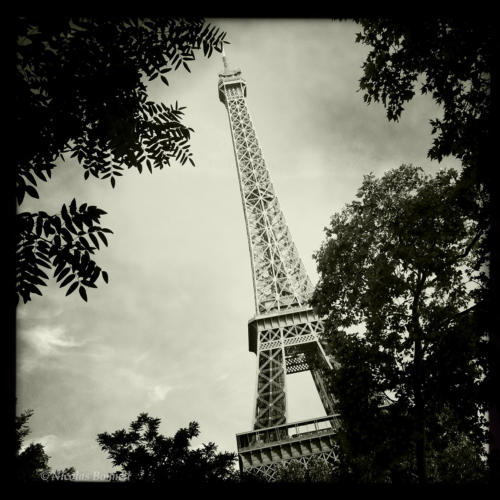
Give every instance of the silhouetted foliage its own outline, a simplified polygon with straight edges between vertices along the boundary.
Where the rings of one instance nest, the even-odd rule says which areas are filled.
[[[188,161],[194,165],[188,142],[193,130],[182,123],[183,108],[176,104],[155,103],[148,100],[146,82],[158,77],[168,86],[167,72],[181,68],[190,71],[188,63],[195,59],[195,50],[201,49],[208,58],[215,50],[221,52],[225,36],[219,29],[197,18],[179,19],[160,17],[145,19],[115,17],[75,18],[52,15],[41,17],[17,17],[17,45],[14,100],[17,116],[14,133],[22,147],[16,150],[16,190],[18,205],[27,195],[38,199],[37,182],[49,180],[58,160],[74,156],[84,171],[84,180],[91,175],[99,179],[108,179],[113,188],[125,169],[161,169],[173,160],[184,164]],[[33,213],[25,212],[18,216],[16,281],[17,299],[21,296],[26,304],[33,293],[42,295],[39,287],[46,285],[47,276],[42,268],[54,269],[62,287],[69,285],[68,295],[78,288],[82,299],[87,300],[86,287],[94,287],[100,275],[107,283],[107,276],[91,257],[99,247],[99,240],[108,245],[104,233],[112,232],[97,225],[104,211],[84,203],[77,208],[74,199],[68,206],[63,206],[60,214]]]
[[[336,468],[333,464],[325,462],[324,460],[313,457],[312,456],[306,466],[297,461],[284,462],[278,466],[275,481],[286,483],[320,483],[333,482],[337,479],[336,474]]]
[[[325,339],[337,363],[331,379],[332,390],[338,399],[338,409],[342,423],[339,438],[341,453],[340,464],[350,475],[365,481],[410,480],[416,476],[423,482],[427,479],[428,457],[466,440],[474,450],[480,450],[485,439],[484,432],[486,401],[484,382],[485,370],[485,329],[480,312],[485,307],[488,279],[487,272],[489,257],[482,243],[487,234],[478,212],[488,197],[484,189],[477,187],[466,192],[458,186],[459,175],[453,170],[441,170],[433,177],[424,175],[422,169],[403,165],[378,179],[372,174],[365,177],[355,201],[333,216],[329,227],[325,229],[327,238],[315,256],[320,278],[311,302],[320,314],[325,316]],[[429,470],[429,480],[438,480],[438,476]]]
[[[386,109],[389,120],[398,120],[406,104],[419,90],[423,94],[430,94],[442,110],[442,116],[431,119],[433,142],[427,156],[438,161],[447,156],[454,156],[462,162],[463,168],[459,183],[464,192],[480,184],[490,195],[481,208],[480,217],[489,234],[481,243],[491,253],[489,295],[485,300],[481,322],[488,326],[489,342],[489,357],[487,374],[490,401],[489,410],[491,433],[490,462],[498,464],[500,460],[500,397],[497,388],[500,375],[500,340],[498,336],[498,315],[496,306],[500,283],[498,271],[500,267],[500,226],[497,219],[500,208],[500,196],[496,165],[498,136],[496,122],[500,111],[499,88],[500,40],[496,22],[486,14],[482,16],[391,19],[361,19],[362,30],[356,40],[368,46],[370,51],[363,65],[364,74],[360,80],[365,102],[381,101]],[[500,469],[496,467],[498,479]]]
[[[38,443],[32,443],[22,450],[23,441],[30,432],[29,427],[27,423],[33,414],[33,410],[29,410],[16,417],[16,465],[17,481],[24,482],[40,481],[42,473],[50,471],[48,463],[49,458],[45,452],[43,446]]]
[[[16,480],[23,483],[45,481],[71,481],[76,469],[72,467],[67,468],[61,471],[59,470],[52,472],[48,463],[50,457],[46,453],[42,444],[38,443],[32,443],[23,449],[23,441],[30,432],[28,421],[33,414],[33,410],[29,410],[16,417],[15,425],[16,465]]]
[[[386,109],[388,120],[398,120],[406,103],[414,97],[417,85],[422,94],[429,93],[443,109],[443,117],[431,119],[432,133],[435,137],[428,154],[430,158],[440,161],[445,157],[451,155],[461,160],[469,175],[483,183],[489,179],[487,174],[491,166],[485,158],[493,130],[492,115],[491,84],[492,72],[498,63],[498,29],[492,19],[452,18],[441,19],[436,17],[423,19],[418,17],[405,19],[361,19],[362,32],[358,33],[356,41],[371,47],[363,66],[364,73],[360,81],[360,88],[364,93],[364,102],[382,101]]]
[[[188,427],[179,429],[173,437],[165,437],[159,433],[160,419],[151,417],[146,413],[142,413],[130,425],[129,432],[124,429],[116,431],[111,434],[106,432],[99,434],[97,440],[102,450],[107,452],[115,467],[120,467],[120,473],[131,482],[159,483],[172,481],[193,482],[215,482],[235,480],[237,476],[234,467],[236,455],[228,452],[218,453],[216,445],[210,442],[197,449],[189,449],[191,439],[199,435],[199,425],[195,422],[191,422]]]

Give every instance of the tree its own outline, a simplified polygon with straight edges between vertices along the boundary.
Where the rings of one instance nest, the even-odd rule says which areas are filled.
[[[15,422],[16,470],[16,477],[17,481],[25,483],[30,482],[60,480],[68,481],[75,474],[75,470],[72,466],[61,471],[52,472],[49,466],[49,457],[46,453],[42,444],[38,443],[32,443],[23,449],[23,441],[30,432],[27,422],[33,414],[33,410],[29,410],[16,417]]]
[[[422,94],[430,93],[443,110],[443,118],[431,118],[432,134],[436,136],[428,153],[430,158],[440,161],[445,157],[451,155],[461,160],[466,172],[482,183],[488,180],[489,162],[484,161],[492,135],[492,102],[491,85],[492,73],[496,68],[498,53],[498,32],[493,22],[486,19],[442,19],[438,18],[416,19],[407,20],[375,19],[361,19],[362,32],[358,33],[356,41],[372,47],[362,67],[364,71],[359,87],[364,93],[364,102],[382,101],[387,111],[388,119],[397,121],[401,115],[405,104],[414,97],[417,83]]]
[[[453,412],[445,412],[440,417],[442,420],[443,434],[439,436],[435,444],[435,448],[429,455],[429,475],[435,481],[449,484],[458,483],[484,482],[487,478],[486,464],[481,458],[484,454],[483,444],[470,438],[458,429],[457,423],[452,421],[453,416]]]
[[[499,290],[500,248],[500,226],[497,215],[500,211],[500,194],[496,177],[497,139],[495,122],[500,111],[500,102],[498,93],[500,50],[499,32],[493,18],[468,16],[467,17],[388,19],[360,19],[362,30],[355,40],[370,47],[370,51],[363,65],[363,75],[359,82],[365,102],[382,101],[386,109],[388,120],[398,120],[406,103],[415,96],[417,84],[422,94],[429,93],[442,109],[443,117],[430,120],[434,142],[427,155],[439,161],[450,154],[462,161],[463,169],[459,184],[466,191],[479,184],[488,190],[490,196],[481,211],[482,224],[489,229],[483,244],[491,253],[488,306],[484,308],[484,323],[488,323],[489,351],[488,373],[490,398],[489,415],[491,434],[490,459],[492,467],[500,471],[500,400],[496,388],[500,374],[500,359],[499,314],[495,305]]]
[[[161,169],[173,160],[194,165],[188,143],[192,129],[182,123],[183,108],[176,104],[155,103],[148,100],[146,82],[158,77],[168,86],[167,73],[181,67],[190,72],[188,62],[195,59],[195,50],[201,49],[207,58],[215,51],[221,51],[225,35],[202,19],[179,19],[160,17],[145,19],[115,17],[73,18],[53,15],[44,17],[17,17],[17,44],[14,100],[17,116],[14,133],[20,146],[16,153],[16,200],[20,206],[26,195],[38,199],[37,182],[49,180],[58,160],[74,156],[84,171],[84,180],[90,176],[109,181],[113,188],[125,169]],[[85,203],[78,204],[74,198],[71,203],[63,205],[59,214],[22,212],[17,216],[16,253],[16,281],[17,301],[21,296],[26,304],[34,293],[41,295],[40,286],[45,286],[48,276],[42,267],[52,271],[62,287],[68,286],[67,295],[78,289],[82,299],[87,300],[87,287],[93,287],[100,276],[107,282],[108,276],[91,258],[101,244],[108,245],[105,233],[113,232],[99,225],[103,210]]]
[[[23,450],[22,449],[23,442],[25,438],[30,432],[27,422],[33,414],[33,410],[29,410],[16,417],[15,427],[16,435],[16,464],[17,480],[21,482],[28,482],[40,480],[42,473],[47,473],[50,469],[48,463],[49,458],[46,453],[42,445],[38,443],[32,443]]]
[[[179,429],[173,437],[165,437],[159,433],[160,419],[151,417],[146,413],[142,413],[130,425],[129,431],[122,429],[110,434],[106,432],[99,434],[97,440],[102,450],[107,452],[115,467],[120,467],[123,475],[133,482],[161,483],[170,481],[197,482],[216,482],[232,480],[237,477],[233,466],[237,455],[228,452],[218,453],[216,445],[210,442],[197,449],[189,449],[191,439],[199,435],[199,425],[195,422],[191,422],[188,427]]]
[[[294,460],[283,463],[278,466],[278,472],[275,479],[277,482],[292,483],[316,483],[333,482],[335,479],[335,469],[334,465],[312,456],[306,466],[299,462]]]
[[[321,316],[325,316],[326,342],[339,365],[335,369],[331,381],[342,422],[339,439],[347,469],[371,481],[395,480],[401,463],[408,460],[410,473],[404,480],[410,480],[412,467],[422,483],[427,480],[427,458],[429,453],[447,447],[441,441],[451,422],[457,434],[465,436],[474,444],[484,444],[485,384],[485,326],[482,322],[488,283],[488,253],[483,246],[486,230],[480,222],[480,207],[486,202],[487,194],[478,186],[465,195],[459,184],[459,174],[453,170],[442,170],[432,177],[424,174],[421,168],[404,165],[378,179],[372,174],[365,177],[355,201],[333,216],[329,227],[325,229],[327,238],[315,256],[320,277],[311,302]]]

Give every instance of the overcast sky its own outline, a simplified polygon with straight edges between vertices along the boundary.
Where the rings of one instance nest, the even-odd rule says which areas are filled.
[[[151,98],[169,104],[177,100],[186,108],[185,123],[196,130],[191,141],[196,167],[177,165],[151,174],[128,171],[113,190],[108,181],[83,180],[83,170],[69,160],[56,170],[50,183],[39,186],[40,200],[27,199],[20,210],[43,210],[56,213],[75,196],[78,203],[95,204],[107,212],[101,223],[115,232],[108,239],[111,245],[97,254],[97,263],[110,274],[110,283],[88,291],[89,301],[85,304],[76,292],[67,298],[52,279],[42,296],[18,307],[18,342],[17,377],[18,412],[34,409],[28,441],[43,442],[53,469],[72,466],[82,473],[112,472],[111,462],[96,443],[97,433],[125,428],[141,411],[162,419],[161,432],[169,435],[196,419],[202,431],[194,446],[213,440],[221,450],[236,451],[235,433],[251,430],[256,383],[256,356],[248,351],[247,322],[254,312],[250,259],[227,113],[218,99],[217,82],[223,67],[219,53],[206,60],[200,52],[189,73],[182,69],[172,75],[170,88],[157,81],[150,87]],[[388,123],[382,104],[366,105],[357,89],[367,48],[355,43],[356,23],[325,20],[222,20],[212,20],[227,33],[229,66],[240,67],[248,86],[248,106],[280,204],[299,252],[314,284],[318,279],[312,255],[320,246],[331,215],[353,200],[365,173],[381,174],[404,163],[413,163],[432,173],[442,166],[458,167],[457,161],[431,162],[425,157],[431,143],[429,119],[441,113],[429,97],[417,97],[408,105],[399,123]],[[308,372],[288,377],[289,421],[325,415]]]

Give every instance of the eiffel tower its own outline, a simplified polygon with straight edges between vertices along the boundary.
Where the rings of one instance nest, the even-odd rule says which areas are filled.
[[[334,396],[327,391],[323,373],[332,368],[330,359],[325,353],[320,338],[324,328],[321,320],[308,305],[313,288],[290,234],[273,188],[246,104],[247,86],[240,69],[230,69],[223,52],[224,71],[219,76],[218,87],[220,100],[227,108],[236,162],[250,252],[256,315],[248,322],[249,350],[257,355],[257,390],[253,431],[236,434],[240,469],[260,474],[269,480],[275,479],[278,464],[290,461],[299,461],[306,466],[313,456],[326,461],[335,461],[332,436],[338,424],[334,411]],[[300,372],[310,370],[327,416],[300,422],[287,423],[286,375]]]

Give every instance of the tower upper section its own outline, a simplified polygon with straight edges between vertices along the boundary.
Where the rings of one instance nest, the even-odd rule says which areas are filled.
[[[224,72],[219,75],[219,98],[225,105],[228,111],[247,231],[251,260],[256,310],[257,315],[267,314],[307,306],[312,289],[312,285],[293,242],[273,188],[246,104],[246,84],[239,69],[230,70],[224,55]]]
[[[227,99],[230,98],[246,97],[246,82],[241,76],[241,71],[239,68],[233,69],[229,69],[225,55],[223,52],[224,72],[219,74],[219,80],[218,84],[219,92],[219,99],[227,106]]]

